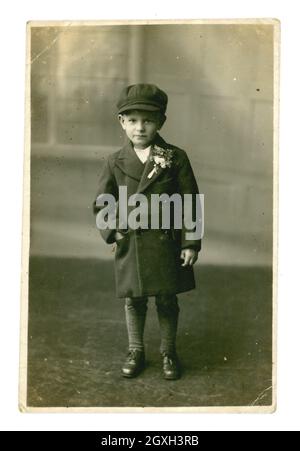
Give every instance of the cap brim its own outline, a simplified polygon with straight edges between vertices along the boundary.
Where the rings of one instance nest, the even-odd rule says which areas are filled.
[[[162,109],[158,106],[147,104],[143,104],[140,103],[136,104],[128,105],[121,107],[118,111],[118,113],[120,113],[131,110],[135,110],[154,111],[161,111]]]

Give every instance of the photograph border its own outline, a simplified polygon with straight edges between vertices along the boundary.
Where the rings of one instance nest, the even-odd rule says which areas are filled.
[[[258,19],[206,19],[178,20],[174,19],[168,20],[104,20],[96,21],[92,20],[84,21],[27,21],[26,40],[26,80],[25,103],[25,134],[23,180],[23,203],[21,290],[20,351],[19,378],[19,408],[20,412],[41,413],[171,413],[275,413],[277,405],[277,293],[278,271],[278,205],[279,185],[278,181],[279,173],[279,101],[280,79],[280,20],[271,18],[262,18]],[[143,25],[160,24],[208,24],[212,25],[229,24],[244,24],[273,25],[274,29],[273,48],[273,60],[274,64],[273,73],[273,100],[274,104],[273,117],[273,298],[272,302],[273,308],[273,321],[272,325],[273,345],[273,357],[272,376],[273,386],[272,405],[268,406],[190,407],[72,407],[27,407],[27,365],[28,349],[29,265],[30,237],[30,185],[31,175],[30,171],[31,153],[30,115],[31,109],[30,101],[31,93],[30,85],[31,75],[31,31],[33,27],[59,26],[66,27],[80,26]],[[52,47],[48,46],[43,52]]]

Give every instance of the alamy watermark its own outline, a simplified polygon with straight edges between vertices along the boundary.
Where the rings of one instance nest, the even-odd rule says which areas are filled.
[[[198,240],[203,238],[204,232],[204,194],[182,194],[175,193],[170,196],[167,194],[151,194],[150,203],[148,198],[142,193],[132,194],[128,199],[126,186],[120,186],[118,200],[111,194],[105,193],[98,196],[96,200],[96,206],[101,210],[97,213],[96,220],[96,225],[99,230],[125,230],[130,229],[134,230],[141,229],[169,229],[186,230],[185,235],[185,240]],[[128,213],[128,207],[136,207],[130,209],[129,215]]]

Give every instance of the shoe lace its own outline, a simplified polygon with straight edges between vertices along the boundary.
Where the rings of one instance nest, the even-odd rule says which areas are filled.
[[[171,355],[165,354],[163,355],[164,359],[164,362],[170,364],[168,365],[173,366],[175,365],[176,357]]]
[[[128,354],[128,358],[131,362],[132,361],[136,360],[137,356],[138,356],[139,352],[138,350],[129,350]]]

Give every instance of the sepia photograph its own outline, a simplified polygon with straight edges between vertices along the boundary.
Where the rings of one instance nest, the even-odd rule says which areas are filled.
[[[28,22],[27,27],[26,138],[24,168],[21,353],[19,402],[21,411],[140,412],[274,412],[276,405],[276,319],[278,120],[279,22],[271,19],[243,20],[173,20],[74,22]]]

